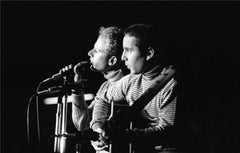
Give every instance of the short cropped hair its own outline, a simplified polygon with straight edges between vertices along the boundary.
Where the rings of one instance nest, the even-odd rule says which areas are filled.
[[[136,44],[140,49],[142,51],[146,51],[148,47],[152,47],[154,49],[158,52],[162,52],[159,50],[163,44],[161,44],[162,36],[159,35],[159,29],[156,25],[152,24],[135,24],[130,26],[124,31],[124,35],[127,35],[132,36],[138,38],[138,43]]]
[[[99,30],[99,37],[101,37],[107,40],[108,40],[108,45],[107,54],[111,56],[113,55],[118,57],[116,58],[121,58],[121,54],[123,50],[122,46],[123,36],[123,30],[121,28],[114,26],[110,27],[100,27]]]

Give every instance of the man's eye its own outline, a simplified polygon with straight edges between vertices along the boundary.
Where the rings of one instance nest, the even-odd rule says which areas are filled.
[[[133,50],[129,49],[125,49],[126,52],[131,52]]]
[[[95,49],[94,51],[95,53],[99,52],[99,50]]]

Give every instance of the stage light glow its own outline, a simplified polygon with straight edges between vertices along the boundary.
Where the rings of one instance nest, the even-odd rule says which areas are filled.
[[[45,98],[43,101],[44,104],[46,105],[50,105],[57,104],[57,97],[53,97],[49,98]],[[88,94],[84,94],[84,97],[86,101],[93,100],[94,98],[94,94],[90,93],[86,93]],[[68,100],[67,98],[68,103],[71,103],[72,101],[72,96],[68,96]],[[65,101],[65,97],[63,97],[63,101]]]

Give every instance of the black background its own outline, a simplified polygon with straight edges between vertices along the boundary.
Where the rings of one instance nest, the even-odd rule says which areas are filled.
[[[184,97],[188,110],[185,115],[190,129],[195,135],[196,140],[189,140],[199,142],[202,150],[213,153],[220,152],[239,152],[239,129],[240,125],[239,114],[240,103],[239,88],[239,36],[240,19],[239,14],[240,6],[238,2],[123,2],[86,2],[78,1],[66,2],[62,1],[44,2],[11,2],[1,1],[1,112],[1,151],[7,153],[30,151],[27,143],[26,112],[29,99],[36,90],[38,84],[43,80],[58,72],[60,68],[72,63],[88,60],[87,53],[92,47],[97,37],[99,27],[116,25],[124,28],[134,23],[146,22],[163,24],[168,34],[169,54],[179,69],[184,83]],[[40,106],[42,139],[44,145],[49,137],[54,132],[55,112],[55,106]],[[92,80],[89,86],[95,86],[90,89],[95,92],[104,79],[98,74],[89,76]],[[35,126],[34,108],[31,108],[31,126]],[[36,141],[36,131],[32,130],[31,135],[31,141]]]

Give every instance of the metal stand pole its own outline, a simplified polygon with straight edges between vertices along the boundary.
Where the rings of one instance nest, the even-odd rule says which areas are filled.
[[[54,146],[54,153],[57,153],[61,151],[59,151],[60,145],[60,140],[58,136],[60,134],[61,126],[62,122],[61,124],[62,118],[62,98],[60,95],[58,98],[57,108],[56,115],[55,131]]]
[[[60,153],[64,153],[66,152],[67,138],[67,131],[66,133],[67,127],[67,94],[65,94],[65,102],[64,100],[63,105],[62,120],[61,134],[60,139]]]
[[[129,144],[129,153],[133,153],[133,147],[131,141]],[[131,120],[129,127],[130,130],[134,129],[133,128],[133,122]]]
[[[67,105],[68,91],[66,90],[67,91],[63,91],[65,101],[63,103],[63,95],[59,95],[58,98],[57,109],[56,116],[55,131],[54,148],[54,153],[66,153],[66,148],[67,134],[66,129],[67,131],[67,112],[68,108]],[[65,77],[64,79],[64,86],[68,85],[67,84],[67,81]]]
[[[111,107],[110,113],[111,113],[108,119],[110,124],[109,126],[111,126],[112,123],[111,123],[111,120],[112,120],[114,114],[114,104],[112,100],[110,101],[110,107]],[[109,153],[112,153],[113,150],[113,144],[112,144],[112,141],[109,143]],[[112,128],[110,127],[110,128]],[[108,127],[109,128],[109,127]]]

